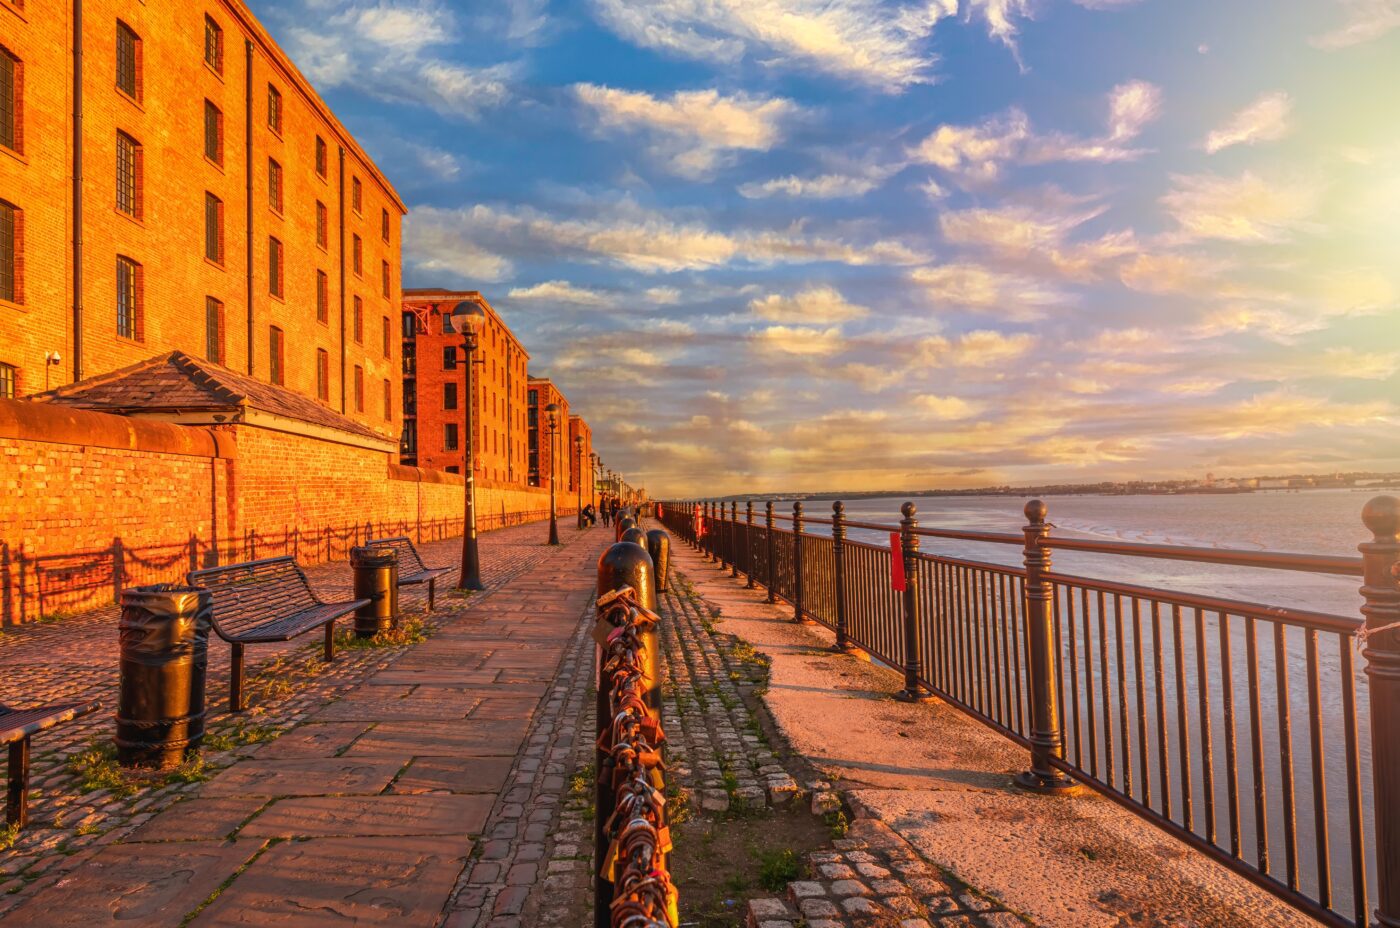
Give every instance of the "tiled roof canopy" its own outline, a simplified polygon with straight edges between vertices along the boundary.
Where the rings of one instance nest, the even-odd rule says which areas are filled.
[[[124,415],[238,412],[250,409],[383,442],[390,439],[288,388],[259,381],[176,350],[136,364],[31,397],[35,400]],[[230,415],[230,422],[243,417]]]

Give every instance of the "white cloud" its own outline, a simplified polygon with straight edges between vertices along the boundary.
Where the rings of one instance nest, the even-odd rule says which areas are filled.
[[[605,306],[612,302],[611,298],[605,293],[575,286],[567,281],[561,280],[544,281],[531,287],[513,288],[507,295],[512,299],[524,301],[551,303],[565,303],[583,306]]]
[[[1017,23],[1019,19],[1031,19],[1035,8],[1034,0],[967,0],[967,15],[978,16],[984,20],[991,36],[1016,52]],[[1110,10],[1133,4],[1139,0],[1074,0],[1076,5],[1093,10]]]
[[[831,173],[808,177],[791,175],[760,182],[746,183],[737,188],[741,195],[750,199],[760,199],[779,196],[794,198],[823,199],[832,199],[862,196],[882,185],[898,168],[874,169],[861,173]]]
[[[1375,40],[1400,27],[1400,0],[1336,0],[1346,11],[1344,22],[1335,29],[1311,40],[1315,46],[1329,50],[1335,50]]]
[[[777,325],[765,328],[752,336],[755,347],[761,352],[773,354],[783,354],[812,357],[824,357],[839,353],[845,347],[839,327],[822,329],[794,326]]]
[[[733,0],[594,0],[593,5],[602,24],[632,43],[690,59],[732,63],[748,58],[770,65],[784,65],[810,69],[891,92],[932,80],[933,55],[924,48],[938,20],[957,13],[957,0],[931,0],[895,5],[875,0]]]
[[[792,322],[810,324],[837,323],[865,317],[870,311],[865,307],[849,303],[838,290],[828,286],[818,286],[805,289],[791,296],[773,294],[750,302],[749,309],[762,318],[776,322]]]
[[[515,69],[503,64],[468,67],[435,52],[458,41],[462,27],[449,10],[427,0],[411,0],[401,3],[342,2],[328,6],[314,0],[305,0],[305,20],[315,19],[314,25],[296,25],[287,30],[287,52],[318,89],[349,86],[384,101],[422,106],[451,117],[474,119],[509,99],[508,83]]]
[[[1064,294],[1030,278],[998,272],[979,264],[965,262],[917,268],[909,274],[912,281],[920,285],[925,293],[937,303],[999,313],[1010,319],[1029,320],[1042,317],[1044,308],[1066,302],[1067,298]]]
[[[678,175],[692,178],[705,177],[727,162],[729,153],[739,150],[766,151],[781,139],[780,124],[798,111],[796,105],[786,99],[757,97],[741,93],[723,97],[717,90],[681,91],[663,99],[641,91],[630,91],[590,84],[576,84],[573,89],[578,99],[590,108],[598,128],[643,132],[654,137],[653,152]]]
[[[975,330],[951,339],[944,336],[932,336],[924,339],[918,344],[919,363],[939,367],[989,367],[1020,359],[1035,347],[1036,338],[1028,333],[1016,333],[1008,334],[993,330]]]
[[[941,125],[910,152],[911,159],[930,164],[974,182],[985,182],[996,178],[1006,163],[1042,164],[1056,162],[1112,162],[1134,160],[1146,151],[1128,146],[1161,112],[1161,92],[1155,85],[1142,81],[1132,81],[1117,86],[1108,95],[1105,133],[1101,136],[1085,138],[1057,132],[1041,134],[1034,131],[1026,114],[1016,107],[971,126]]]
[[[977,407],[960,397],[926,394],[915,397],[914,402],[915,408],[935,419],[942,420],[957,420],[969,418],[978,412]]]
[[[590,210],[586,218],[562,218],[527,207],[509,209],[480,205],[455,210],[428,206],[415,208],[406,222],[406,253],[413,264],[431,270],[450,270],[495,281],[510,274],[512,257],[534,261],[549,257],[608,263],[649,273],[697,270],[735,265],[762,266],[831,262],[852,265],[913,265],[928,259],[900,241],[878,239],[858,242],[807,235],[800,224],[784,229],[719,231],[693,220],[677,220],[660,213],[645,211],[628,202]]]
[[[1209,133],[1204,143],[1205,150],[1212,154],[1234,145],[1273,141],[1283,138],[1290,129],[1289,119],[1292,108],[1292,100],[1286,92],[1266,93],[1232,116],[1224,126]]]
[[[673,305],[679,302],[681,294],[678,289],[670,287],[654,287],[646,290],[643,294],[647,300],[657,305]]]
[[[1227,178],[1209,174],[1173,177],[1175,188],[1159,200],[1179,225],[1183,236],[1189,239],[1218,239],[1242,242],[1278,242],[1287,240],[1297,230],[1305,225],[1316,209],[1320,195],[1318,185],[1302,179],[1273,183],[1247,171],[1237,178]]]

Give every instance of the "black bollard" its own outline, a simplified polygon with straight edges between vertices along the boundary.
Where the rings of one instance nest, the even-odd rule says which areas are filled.
[[[398,557],[395,549],[384,547],[351,547],[349,559],[353,574],[353,590],[355,599],[368,599],[369,603],[357,609],[353,616],[356,638],[367,639],[398,625],[399,616],[398,587]]]
[[[637,601],[651,611],[657,608],[654,568],[651,557],[644,548],[634,543],[620,542],[608,547],[597,563],[597,593],[599,597],[624,587],[631,587],[637,594]],[[595,842],[595,861],[602,862],[608,849],[605,825],[614,812],[614,796],[610,787],[614,764],[610,755],[598,749],[595,753],[596,789]],[[644,635],[645,652],[643,664],[649,681],[647,703],[659,723],[661,719],[661,686],[659,658],[659,643],[654,629]],[[596,715],[596,737],[612,723],[609,686],[602,673],[603,649],[595,645]],[[614,895],[612,882],[605,879],[595,870],[594,879],[595,893],[594,900],[595,926],[610,925],[609,914]]]
[[[208,636],[212,617],[212,595],[199,588],[161,584],[127,589],[121,592],[120,643],[120,688],[115,740],[121,765],[163,768],[176,766],[199,747],[204,735]]]
[[[668,589],[668,573],[671,541],[668,533],[662,529],[652,529],[646,533],[646,546],[653,562],[656,587],[658,593],[665,593]]]
[[[646,532],[639,527],[634,525],[625,530],[622,534],[620,541],[633,543],[638,545],[645,549],[647,546],[647,539]]]
[[[629,516],[622,516],[616,521],[615,528],[615,539],[619,541],[621,540],[624,532],[628,529],[636,526],[636,522]]]

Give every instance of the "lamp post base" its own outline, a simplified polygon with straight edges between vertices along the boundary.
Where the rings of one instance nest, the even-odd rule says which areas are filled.
[[[1014,782],[1019,788],[1042,795],[1070,795],[1079,791],[1080,787],[1077,782],[1065,775],[1056,771],[1046,775],[1038,774],[1032,771],[1025,771],[1017,776]]]
[[[932,703],[937,701],[937,697],[931,693],[918,689],[911,690],[907,689],[903,689],[893,694],[892,699],[903,703],[920,704]]]

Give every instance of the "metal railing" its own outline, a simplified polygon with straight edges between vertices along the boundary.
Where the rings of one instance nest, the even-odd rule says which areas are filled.
[[[911,502],[899,526],[848,521],[838,501],[830,518],[775,513],[770,502],[756,523],[752,509],[703,501],[662,502],[662,520],[671,532],[793,606],[795,621],[817,622],[835,631],[838,649],[861,649],[904,674],[903,699],[938,697],[1028,748],[1032,762],[1017,782],[1035,791],[1054,792],[1082,785],[1098,791],[1327,925],[1366,926],[1377,887],[1376,926],[1400,925],[1400,584],[1400,501],[1384,496],[1369,502],[1364,518],[1373,535],[1353,558],[1052,538],[1043,503],[1026,505],[1027,524],[1016,534],[919,528]],[[1363,619],[1059,573],[1051,564],[1056,550],[1363,578]],[[920,537],[1021,548],[1021,567],[918,551]],[[845,538],[852,528],[893,534],[888,547]],[[1354,656],[1364,643],[1365,676]],[[804,531],[820,523],[830,534]]]

